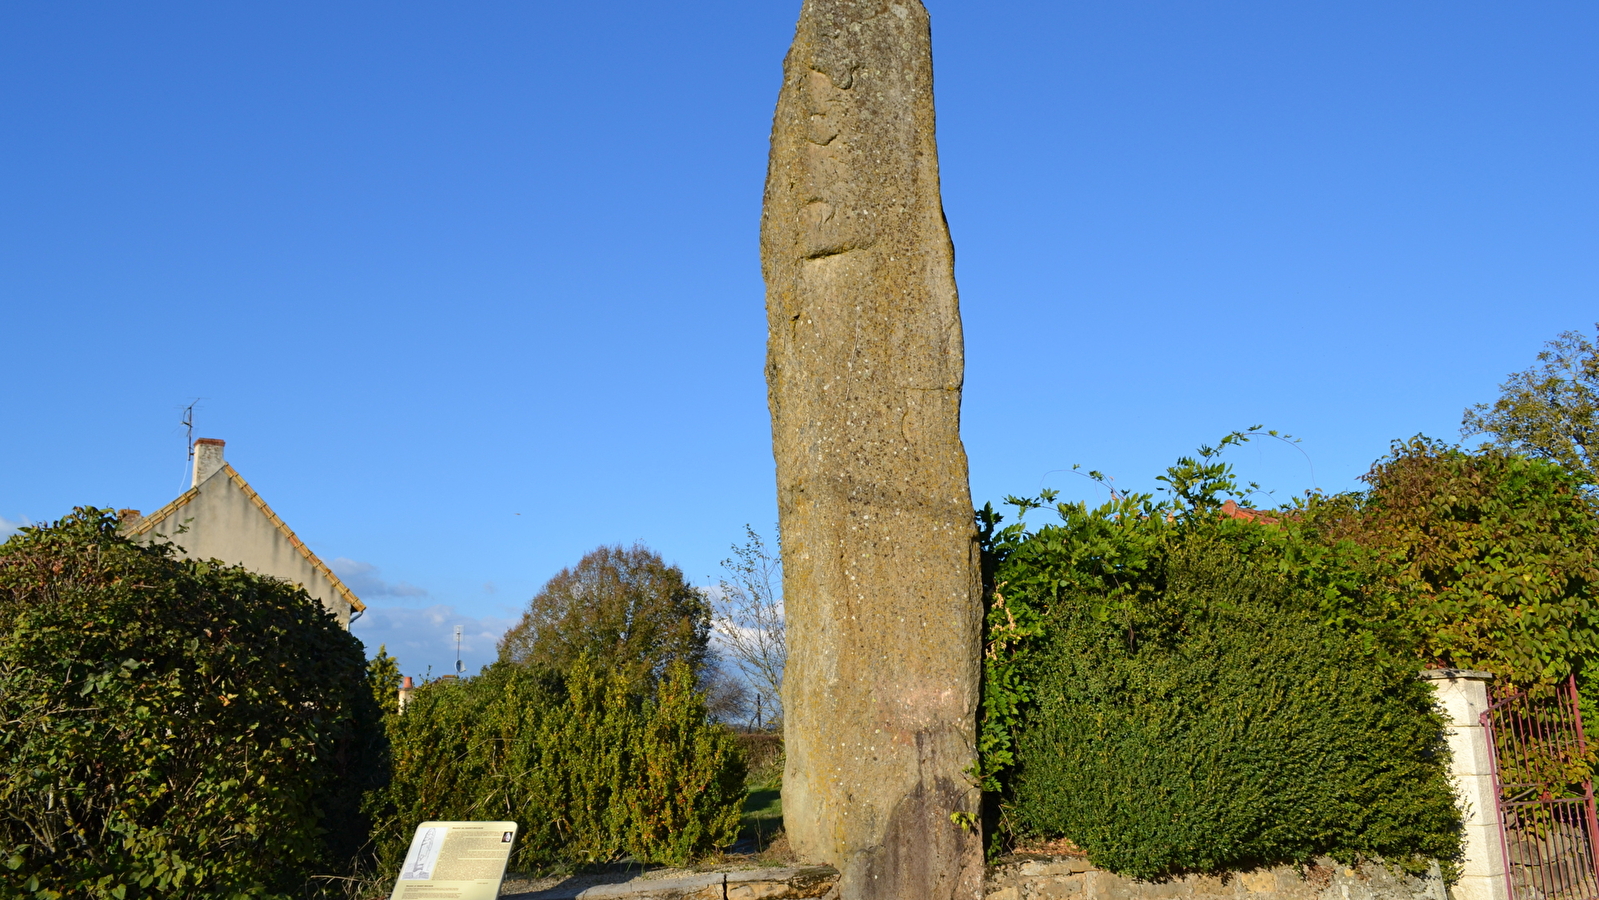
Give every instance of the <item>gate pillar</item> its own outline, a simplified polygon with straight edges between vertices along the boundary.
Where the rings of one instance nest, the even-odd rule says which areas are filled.
[[[1448,743],[1452,754],[1451,773],[1463,812],[1465,856],[1459,881],[1450,889],[1454,900],[1508,900],[1508,893],[1499,809],[1488,735],[1480,719],[1489,706],[1487,688],[1493,676],[1488,673],[1467,670],[1442,669],[1424,671],[1421,676],[1432,684],[1449,726]]]

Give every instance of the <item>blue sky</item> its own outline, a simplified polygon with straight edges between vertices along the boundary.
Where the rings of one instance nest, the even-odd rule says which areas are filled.
[[[0,525],[51,520],[80,503],[154,510],[185,487],[181,408],[199,397],[197,436],[225,438],[229,460],[320,555],[338,566],[373,609],[354,630],[373,647],[386,641],[410,674],[451,669],[458,623],[474,668],[544,580],[600,543],[645,541],[706,584],[747,522],[769,533],[776,514],[762,368],[765,325],[756,238],[771,112],[798,3],[683,3],[8,4],[0,9],[0,300],[8,388],[0,393]],[[990,3],[932,2],[940,147],[968,343],[964,430],[977,502],[1051,486],[1087,498],[1094,485],[1064,470],[1079,462],[1143,490],[1175,455],[1256,422],[1300,436],[1300,445],[1252,444],[1230,458],[1282,499],[1310,487],[1346,490],[1392,440],[1421,432],[1454,438],[1463,406],[1487,399],[1553,335],[1599,321],[1598,6],[1572,3]]]

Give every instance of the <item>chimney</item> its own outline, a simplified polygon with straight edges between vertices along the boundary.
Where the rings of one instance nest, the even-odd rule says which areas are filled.
[[[409,702],[411,694],[414,689],[413,680],[411,676],[404,676],[402,684],[398,691],[398,710],[403,713]]]
[[[224,441],[219,439],[200,438],[195,441],[193,449],[193,477],[191,488],[199,486],[224,466]]]

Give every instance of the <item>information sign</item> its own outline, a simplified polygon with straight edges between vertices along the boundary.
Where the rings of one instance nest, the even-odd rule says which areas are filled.
[[[516,822],[423,822],[417,829],[391,895],[391,900],[493,900],[498,896],[505,869],[515,842]]]

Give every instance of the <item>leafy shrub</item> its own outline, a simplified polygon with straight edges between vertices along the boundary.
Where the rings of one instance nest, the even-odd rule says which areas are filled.
[[[680,864],[733,841],[743,797],[743,762],[730,731],[707,720],[703,695],[695,690],[693,672],[684,664],[675,662],[652,688],[643,687],[629,674],[579,658],[563,673],[500,662],[467,683],[435,682],[417,689],[403,714],[388,718],[394,756],[394,779],[380,801],[379,857],[385,871],[399,868],[415,825],[427,820],[506,818],[523,826],[513,866],[521,870],[610,861],[627,854],[641,860]]]
[[[110,512],[85,508],[47,527],[29,528],[0,546],[0,845],[0,893],[43,898],[258,897],[298,895],[309,873],[344,867],[366,834],[358,812],[361,791],[381,774],[371,763],[380,742],[360,644],[300,588],[235,567],[178,559],[169,546],[135,544],[119,536]]]
[[[393,715],[399,712],[398,692],[403,682],[398,661],[387,653],[386,645],[380,645],[379,652],[367,663],[367,682],[377,709],[384,715]]]
[[[1595,674],[1583,671],[1599,656],[1599,615],[1595,611],[1599,566],[1599,506],[1577,475],[1551,462],[1491,449],[1471,453],[1422,437],[1399,443],[1363,477],[1370,487],[1362,492],[1312,500],[1296,518],[1296,526],[1329,547],[1343,540],[1368,551],[1358,628],[1395,630],[1412,646],[1414,656],[1428,664],[1483,669],[1508,682],[1524,686],[1558,681],[1575,672],[1585,682]]]
[[[1328,854],[1346,859],[1367,854],[1410,866],[1458,857],[1460,822],[1449,785],[1442,723],[1421,680],[1413,632],[1388,622],[1389,595],[1370,587],[1386,556],[1348,541],[1328,541],[1291,511],[1238,515],[1220,501],[1239,492],[1231,468],[1214,457],[1250,435],[1237,433],[1167,471],[1167,502],[1145,495],[1116,495],[1105,505],[1058,504],[1062,523],[1029,531],[1020,521],[1002,530],[991,508],[980,514],[991,593],[980,740],[981,770],[999,843],[1025,835],[1070,838],[1104,868],[1140,877],[1235,870]],[[1037,499],[1012,500],[1023,513],[1053,500],[1048,493]]]
[[[1500,387],[1500,396],[1493,404],[1477,404],[1465,410],[1461,431],[1463,439],[1480,433],[1491,437],[1500,448],[1556,462],[1590,488],[1599,488],[1599,460],[1594,459],[1592,437],[1599,426],[1599,348],[1579,332],[1567,330],[1548,342],[1537,356],[1538,365],[1512,375]]]
[[[705,594],[690,584],[679,567],[667,564],[657,552],[637,543],[633,547],[602,546],[585,554],[575,566],[561,570],[534,596],[519,622],[502,637],[498,648],[503,662],[553,669],[562,673],[584,656],[625,673],[637,683],[654,683],[673,662],[685,662],[697,672],[706,666],[712,607]]]

